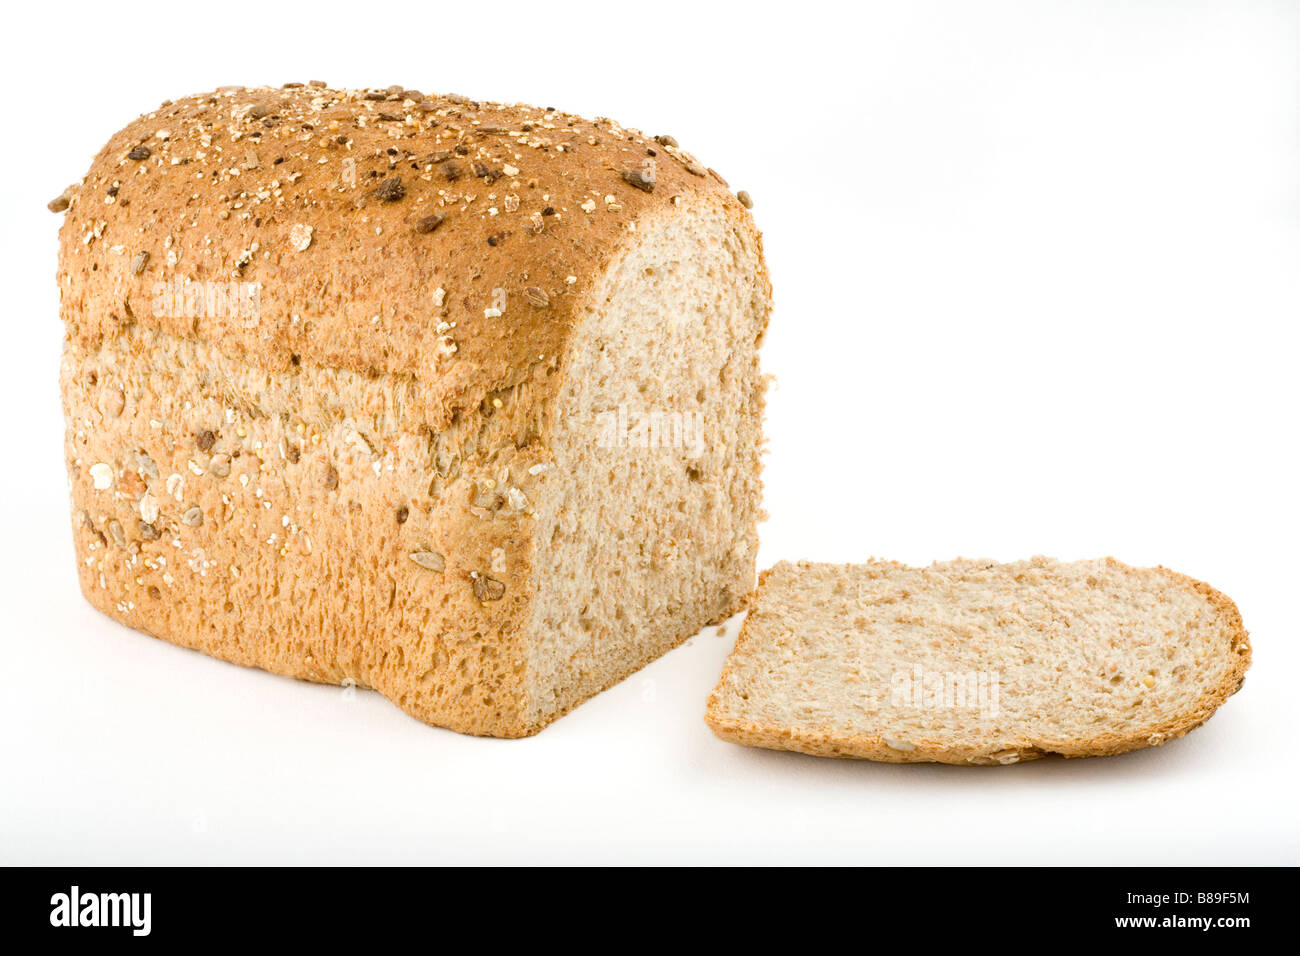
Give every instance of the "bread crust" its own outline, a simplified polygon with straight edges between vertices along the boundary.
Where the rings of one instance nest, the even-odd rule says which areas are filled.
[[[591,121],[558,111],[396,90],[343,90],[299,86],[279,89],[230,87],[165,103],[113,135],[70,196],[60,235],[59,281],[62,313],[69,340],[90,349],[133,325],[220,344],[224,353],[288,375],[300,362],[372,376],[389,375],[423,384],[412,398],[429,427],[441,431],[497,393],[532,381],[531,406],[546,409],[556,385],[553,375],[588,295],[641,217],[698,197],[725,204],[737,219],[750,221],[741,203],[688,153],[606,119]],[[240,281],[261,285],[256,319],[152,308],[159,281]],[[653,175],[653,183],[629,183],[632,173]]]
[[[916,738],[909,741],[916,748],[905,752],[889,747],[882,736],[839,733],[825,728],[780,726],[726,716],[722,697],[734,665],[754,636],[752,626],[754,601],[718,683],[708,698],[704,719],[720,739],[746,746],[803,753],[808,755],[899,763],[941,763],[965,766],[993,766],[1008,765],[1048,756],[1083,757],[1115,755],[1162,744],[1182,736],[1204,723],[1228,698],[1240,690],[1252,657],[1249,637],[1236,604],[1210,585],[1162,566],[1139,570],[1110,557],[1103,560],[1111,567],[1134,572],[1148,571],[1165,577],[1178,586],[1201,594],[1217,611],[1228,643],[1224,653],[1231,662],[1219,684],[1183,714],[1145,726],[1126,734],[1105,733],[1089,738],[1058,738],[1035,736],[991,752],[987,747],[958,746],[935,739]],[[760,573],[756,594],[760,594],[775,566]],[[871,562],[903,568],[899,562]],[[812,562],[800,561],[797,567],[809,567]]]
[[[508,488],[534,502],[546,475],[556,404],[583,319],[596,307],[606,270],[637,240],[637,230],[687,204],[714,204],[762,249],[751,216],[719,179],[683,150],[614,123],[523,105],[502,105],[396,89],[348,91],[294,85],[284,88],[227,88],[166,103],[113,136],[69,195],[57,269],[66,339],[62,379],[74,532],[81,589],[92,605],[128,626],[232,662],[312,681],[375,688],[420,720],[470,734],[517,737],[535,733],[561,713],[533,716],[522,661],[538,543],[536,512],[502,503]],[[257,289],[255,308],[242,313],[176,298],[233,283]],[[379,474],[379,459],[409,461],[422,454],[435,474]],[[224,393],[214,412],[240,415],[214,423],[204,369],[218,370]],[[626,675],[621,673],[565,707],[562,713]],[[112,472],[103,489],[90,472],[101,464]],[[194,528],[180,519],[192,506],[201,517]]]

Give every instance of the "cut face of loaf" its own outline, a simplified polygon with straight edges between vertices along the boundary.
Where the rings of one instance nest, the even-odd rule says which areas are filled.
[[[1251,654],[1238,610],[1228,598],[1204,584],[1162,568],[1134,569],[1112,559],[1066,563],[1037,558],[1010,564],[960,560],[918,569],[877,560],[861,566],[781,562],[763,575],[754,603],[707,708],[706,719],[720,738],[738,743],[819,755],[897,762],[936,761],[955,764],[1009,764],[1054,753],[1070,757],[1114,754],[1164,743],[1200,725],[1241,685]]]
[[[474,734],[525,736],[739,607],[754,583],[763,391],[757,353],[771,305],[759,234],[742,204],[685,152],[609,122],[397,90],[349,92],[310,88],[225,90],[168,104],[116,135],[75,190],[63,229],[59,277],[67,339],[61,371],[75,540],[82,590],[93,605],[131,627],[226,660],[313,681],[375,688],[420,720]]]

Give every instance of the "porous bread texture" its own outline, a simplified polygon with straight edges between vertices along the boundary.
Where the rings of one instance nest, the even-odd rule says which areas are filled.
[[[374,687],[422,721],[477,735],[525,736],[739,606],[753,584],[763,386],[757,355],[771,303],[760,238],[748,213],[716,178],[681,150],[604,121],[397,90],[353,92],[297,88],[219,91],[168,104],[114,136],[73,196],[63,231],[59,275],[67,337],[61,373],[75,542],[82,590],[93,605],[127,625],[224,659],[314,681]],[[606,423],[623,405],[630,416],[698,414],[703,442],[605,445]],[[255,316],[214,309],[155,308],[159,290],[185,281],[257,284]]]
[[[1200,725],[1241,685],[1250,660],[1248,637],[1234,603],[1205,584],[1163,568],[1135,569],[1110,558],[1067,563],[1040,557],[1008,564],[963,559],[919,569],[882,561],[850,565],[781,562],[763,574],[751,609],[706,710],[706,720],[720,738],[742,744],[818,755],[887,761],[1006,765],[1051,754],[1073,757],[1115,754],[1165,743]]]
[[[680,216],[645,234],[634,250],[609,271],[603,297],[607,308],[593,312],[582,336],[590,345],[574,354],[553,439],[556,468],[571,479],[550,498],[543,513],[538,597],[532,609],[532,702],[544,711],[562,710],[660,655],[668,647],[739,610],[754,585],[761,486],[759,482],[763,388],[756,343],[767,310],[765,285],[754,281],[757,251],[715,210],[702,217]]]

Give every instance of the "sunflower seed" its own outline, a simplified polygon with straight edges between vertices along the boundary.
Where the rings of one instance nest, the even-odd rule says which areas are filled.
[[[444,220],[443,214],[433,214],[421,218],[416,221],[414,227],[415,233],[424,234],[432,233],[441,225]]]
[[[445,568],[445,560],[442,554],[435,551],[418,551],[410,553],[410,557],[412,561],[421,567],[434,572],[442,572]]]

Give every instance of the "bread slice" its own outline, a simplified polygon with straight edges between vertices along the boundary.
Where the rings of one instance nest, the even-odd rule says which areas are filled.
[[[746,204],[673,140],[547,108],[486,103],[398,88],[347,91],[295,84],[282,89],[233,87],[170,101],[116,133],[57,208],[65,208],[58,276],[66,338],[61,377],[73,529],[82,591],[93,605],[130,627],[222,659],[312,681],[376,688],[418,719],[475,735],[526,736],[743,604],[754,583],[764,382],[757,359],[771,304],[760,236]]]
[[[1242,685],[1251,652],[1238,610],[1227,597],[1200,582],[1163,568],[1135,569],[1112,559],[1066,563],[1040,557],[1004,565],[985,560],[959,560],[918,569],[880,560],[857,566],[782,562],[763,574],[751,611],[707,707],[706,720],[720,738],[738,743],[818,755],[896,762],[1008,764],[1052,754],[1070,757],[1115,754],[1164,743],[1200,725]]]

